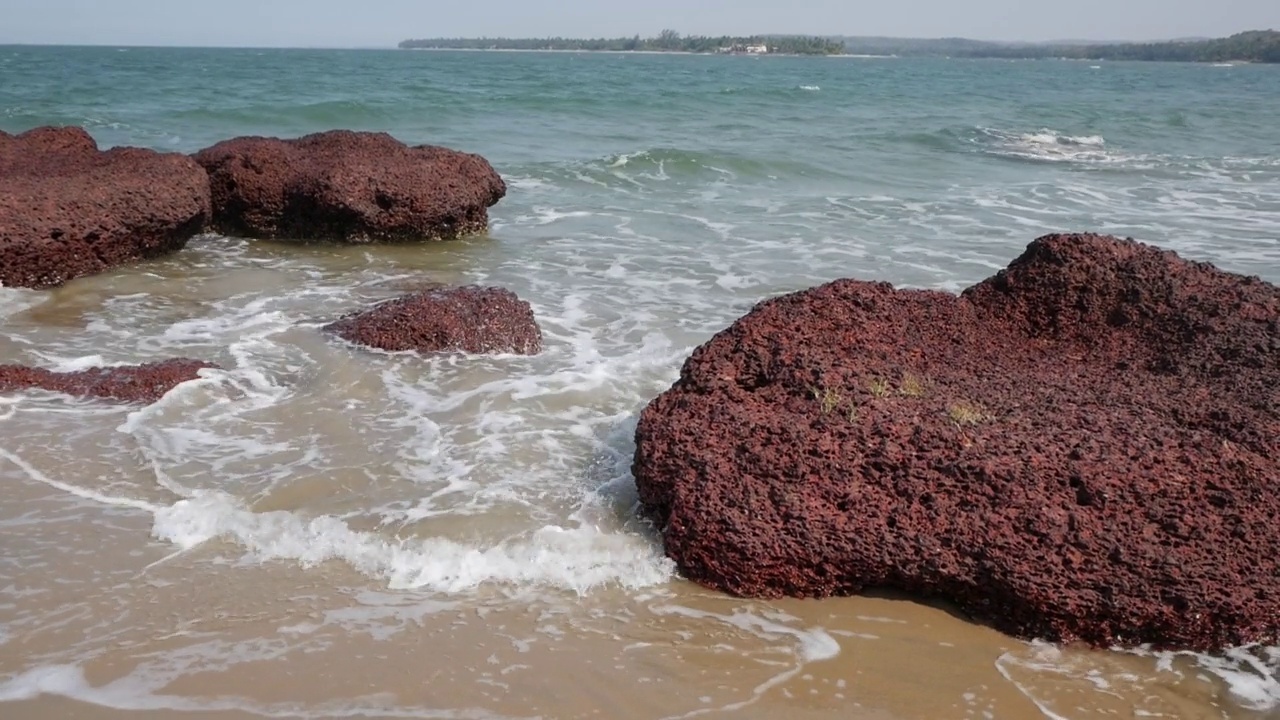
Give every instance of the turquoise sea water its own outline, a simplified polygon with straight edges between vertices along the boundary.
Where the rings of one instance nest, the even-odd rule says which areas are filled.
[[[794,227],[750,231],[804,245],[825,233],[893,247],[936,240],[952,248],[983,248],[982,257],[1002,265],[1012,249],[1041,231],[1098,229],[1174,246],[1198,247],[1240,269],[1265,274],[1274,263],[1280,154],[1280,73],[1271,67],[1117,63],[983,61],[370,51],[227,50],[8,47],[0,50],[0,128],[15,131],[41,124],[82,124],[102,142],[188,151],[240,134],[296,135],[334,127],[385,130],[406,141],[437,143],[482,153],[513,181],[515,192],[495,213],[501,223],[542,204],[565,210],[634,202],[652,209],[687,207],[710,220],[767,221],[782,215]]]
[[[1232,270],[1280,279],[1280,68],[1259,66],[545,53],[0,47],[0,130],[15,132],[46,124],[81,124],[103,144],[187,152],[245,133],[290,136],[334,128],[386,131],[407,142],[440,144],[485,155],[510,184],[487,236],[428,246],[335,248],[202,236],[180,254],[37,293],[0,288],[0,361],[69,368],[191,355],[225,367],[138,412],[36,393],[0,400],[0,589],[0,702],[18,714],[42,692],[124,712],[208,710],[273,716],[586,717],[601,706],[624,704],[634,717],[689,717],[715,712],[744,717],[1265,717],[1280,705],[1280,648],[1239,649],[1212,656],[1096,653],[1014,642],[940,614],[875,598],[817,604],[739,602],[681,583],[635,511],[629,463],[636,411],[671,383],[688,352],[764,298],[844,276],[956,291],[997,271],[1043,232],[1092,230],[1132,236]],[[318,324],[426,281],[502,284],[532,303],[547,339],[538,358],[430,359],[363,353],[326,341]],[[288,677],[321,678],[303,689]]]

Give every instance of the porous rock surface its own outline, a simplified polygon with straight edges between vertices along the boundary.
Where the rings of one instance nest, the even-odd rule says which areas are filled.
[[[820,597],[884,588],[948,601],[971,616],[1022,638],[1197,649],[1276,641],[1280,619],[1280,290],[1256,278],[1233,275],[1130,240],[1092,235],[1054,235],[1037,239],[1009,267],[958,296],[846,279],[765,302],[694,352],[674,386],[644,409],[637,429],[634,471],[644,509],[660,525],[667,551],[688,579],[738,595]]]
[[[0,365],[0,392],[11,392],[27,389],[42,389],[77,396],[113,400],[128,403],[148,404],[156,401],[179,384],[197,378],[199,370],[217,366],[196,360],[179,358],[139,365],[95,368],[71,372],[59,372],[19,365]]]
[[[201,230],[210,213],[210,193],[207,174],[187,156],[134,148],[116,148],[101,152],[90,135],[79,127],[40,127],[15,136],[0,130],[0,284],[11,287],[48,288],[73,278],[98,273],[123,264],[180,249]]]
[[[293,139],[245,137],[224,141],[194,155],[210,175],[214,208],[213,228],[223,233],[266,239],[287,239],[359,243],[452,238],[488,229],[488,209],[505,195],[506,184],[485,158],[437,146],[407,146],[387,134],[336,130]]]
[[[473,354],[498,354],[507,353],[533,355],[541,351],[542,335],[530,305],[508,290],[490,287],[466,286],[423,290],[381,303],[368,310],[348,316],[326,326],[324,330],[335,334],[352,343],[390,351],[416,351],[421,353],[462,352]]]

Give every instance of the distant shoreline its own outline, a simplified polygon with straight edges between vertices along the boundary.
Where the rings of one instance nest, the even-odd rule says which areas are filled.
[[[403,49],[413,51],[452,52],[487,52],[510,53],[581,53],[604,54],[677,55],[699,55],[712,54],[688,51],[672,50],[607,50],[585,49],[551,48],[501,48],[493,47],[489,48],[473,47],[412,47]]]
[[[570,51],[682,53],[697,54],[738,54],[759,55],[776,54],[799,55],[830,55],[842,52],[845,48],[843,43],[830,37],[790,35],[784,36],[771,35],[727,36],[684,35],[668,29],[651,38],[642,38],[638,35],[612,38],[569,38],[557,37],[535,38],[451,38],[441,37],[403,40],[398,47],[405,49],[565,50]]]
[[[578,39],[570,38],[437,38],[402,40],[400,49],[459,51],[606,53],[773,56],[813,56],[879,58],[929,57],[961,59],[1125,61],[1183,62],[1212,64],[1235,63],[1280,64],[1280,32],[1273,30],[1251,30],[1223,38],[1198,39],[1140,43],[1120,43],[1077,41],[1048,43],[979,41],[962,38],[919,39],[905,38],[830,36],[757,35],[747,37],[713,36],[684,36],[669,30],[652,39],[639,37]]]
[[[744,53],[715,53],[686,51],[630,50],[603,50],[544,48],[472,48],[417,47],[399,49],[417,52],[503,53],[516,54],[536,53],[543,54],[645,55],[658,56],[663,55],[717,57],[781,57],[796,58],[805,57],[847,59],[881,59],[888,60],[911,59],[1036,61],[1042,60],[1068,62],[1152,62],[1140,60],[1113,60],[1102,58],[1048,56],[1036,57],[908,55],[853,53],[839,53],[820,55],[793,53],[774,53],[751,55]],[[1195,61],[1163,60],[1157,62],[1212,65],[1216,66],[1266,64],[1251,60]]]
[[[488,53],[537,53],[627,55],[669,55],[692,56],[737,57],[820,57],[843,58],[884,59],[895,59],[899,56],[889,55],[859,54],[836,53],[820,55],[812,54],[772,52],[765,54],[699,52],[679,50],[611,50],[548,48],[487,48],[414,47],[400,49],[418,52],[465,52]]]

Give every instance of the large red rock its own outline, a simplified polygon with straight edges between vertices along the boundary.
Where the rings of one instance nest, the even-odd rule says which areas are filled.
[[[822,597],[886,588],[949,601],[972,616],[1019,637],[1206,649],[1277,640],[1280,618],[1280,290],[1256,278],[1232,275],[1129,240],[1089,235],[1056,235],[1038,239],[1005,270],[958,296],[846,279],[767,301],[694,352],[674,386],[643,410],[637,430],[634,472],[645,511],[660,525],[667,552],[689,579],[736,595]]]
[[[249,136],[225,141],[200,152],[194,157],[210,174],[214,206],[214,227],[222,233],[268,239],[334,240],[355,243],[451,238],[488,229],[487,209],[505,196],[506,184],[483,157],[434,146],[409,147],[384,133],[366,133],[341,130],[316,134],[290,140]]]
[[[112,400],[130,403],[148,404],[156,401],[180,383],[197,379],[199,370],[217,366],[204,362],[181,358],[139,365],[96,368],[72,372],[58,372],[18,365],[0,365],[0,394],[28,389],[41,389],[77,396]]]
[[[506,289],[467,286],[424,290],[381,303],[368,310],[348,316],[328,325],[324,329],[352,343],[389,351],[416,351],[421,353],[462,352],[473,354],[537,354],[542,348],[542,335],[530,305]]]
[[[98,273],[123,264],[180,249],[207,221],[210,211],[210,193],[207,174],[188,157],[136,148],[116,148],[101,153],[93,139],[81,128],[38,128],[15,136],[0,131],[0,284],[12,287],[44,288],[58,285],[76,277]]]

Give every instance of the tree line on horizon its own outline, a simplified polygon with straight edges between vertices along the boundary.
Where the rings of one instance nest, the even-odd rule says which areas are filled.
[[[770,54],[816,55],[855,54],[1015,59],[1047,59],[1056,58],[1085,60],[1280,63],[1280,32],[1272,30],[1247,31],[1223,38],[1142,43],[999,43],[958,38],[916,39],[871,37],[776,35],[734,36],[682,35],[672,30],[665,30],[655,37],[575,39],[571,38],[442,38],[405,40],[398,46],[407,49],[476,49],[602,51],[641,51],[711,53],[743,50],[749,46],[766,46]]]
[[[548,38],[441,38],[404,40],[398,47],[406,49],[478,49],[609,51],[625,52],[646,51],[669,52],[712,53],[728,51],[742,51],[751,46],[766,46],[770,54],[827,55],[843,53],[843,44],[837,40],[816,36],[719,36],[683,35],[673,30],[664,30],[654,38],[642,38],[638,35],[627,38],[603,38],[579,39],[558,37]]]
[[[999,44],[958,50],[953,56],[1018,59],[1059,58],[1085,60],[1191,62],[1232,62],[1280,63],[1280,32],[1269,30],[1243,32],[1224,38],[1139,43]]]

